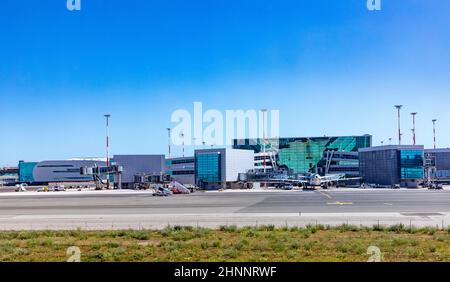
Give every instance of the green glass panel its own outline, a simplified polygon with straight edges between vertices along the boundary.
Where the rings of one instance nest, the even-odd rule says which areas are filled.
[[[19,182],[30,182],[30,183],[34,181],[33,172],[34,167],[39,163],[35,162],[21,162],[23,161],[19,162]]]
[[[423,151],[419,150],[402,150],[400,153],[400,167],[401,179],[420,179],[424,178],[424,171],[423,167],[424,159]]]
[[[197,169],[197,180],[207,182],[220,182],[221,177],[220,176],[220,154],[216,153],[209,154],[201,154],[197,155],[196,163]]]
[[[265,146],[265,151],[277,154],[277,163],[278,167],[285,167],[294,170],[294,172],[315,172],[326,150],[330,150],[348,152],[356,152],[361,148],[371,147],[371,136],[365,136],[330,137],[304,138],[272,138],[266,139]],[[234,140],[233,148],[238,149],[245,149],[252,150],[256,153],[263,153],[263,143],[261,139],[248,139],[244,140]],[[350,161],[341,165],[358,165],[358,162],[350,162]]]

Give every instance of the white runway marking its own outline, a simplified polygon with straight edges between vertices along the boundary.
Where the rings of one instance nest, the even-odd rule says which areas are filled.
[[[320,194],[328,198],[328,199],[332,199],[332,197],[326,193],[321,191],[318,191]]]

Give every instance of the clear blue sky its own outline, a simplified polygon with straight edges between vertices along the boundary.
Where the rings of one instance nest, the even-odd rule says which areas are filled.
[[[3,0],[0,4],[0,165],[15,165],[19,159],[34,161],[84,156],[104,156],[104,112],[111,112],[111,154],[148,153],[167,153],[166,127],[171,126],[170,117],[174,110],[184,108],[191,110],[193,101],[202,101],[206,109],[280,109],[281,136],[307,136],[373,134],[375,145],[391,137],[396,138],[396,113],[392,105],[399,103],[405,105],[402,122],[405,142],[411,142],[409,112],[417,111],[417,142],[432,147],[431,118],[438,118],[438,146],[450,148],[450,0],[382,0],[382,11],[372,13],[366,9],[366,0],[294,0],[290,1],[260,0],[126,0],[82,0],[82,12],[68,12],[65,0]],[[175,147],[175,154],[182,150]]]

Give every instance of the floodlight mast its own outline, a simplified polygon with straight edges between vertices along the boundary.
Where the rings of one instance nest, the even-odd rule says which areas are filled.
[[[433,135],[434,145],[434,149],[438,148],[436,146],[436,125],[437,119],[434,119],[432,120],[433,124]]]
[[[168,132],[168,157],[170,160],[171,156],[171,128],[166,128]]]
[[[401,145],[402,141],[401,125],[400,118],[401,120],[400,112],[403,106],[404,105],[395,105],[395,108],[397,108],[398,114],[398,135],[399,145]]]

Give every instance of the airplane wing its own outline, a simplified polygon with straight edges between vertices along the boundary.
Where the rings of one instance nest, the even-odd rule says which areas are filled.
[[[334,175],[330,175],[322,176],[321,178],[323,182],[326,182],[337,181],[343,178],[345,176],[343,175],[338,174]]]
[[[338,175],[340,176],[336,176],[328,178],[322,178],[323,180],[323,182],[342,181],[359,180],[363,178],[361,177],[355,177],[347,178],[343,175]]]
[[[359,180],[363,178],[359,177],[346,178],[345,175],[341,174],[336,174],[338,175],[333,175],[323,176],[321,180],[322,183],[334,182],[338,181],[342,181]]]
[[[291,179],[270,179],[273,181],[277,181],[291,183],[308,183],[308,181],[307,180]]]
[[[306,180],[292,179],[294,180],[290,180],[291,182],[296,183],[307,183],[310,181]]]
[[[357,180],[361,180],[363,178],[361,177],[354,177],[350,178],[344,178],[340,180],[342,181]]]

